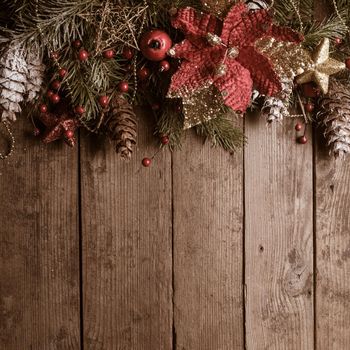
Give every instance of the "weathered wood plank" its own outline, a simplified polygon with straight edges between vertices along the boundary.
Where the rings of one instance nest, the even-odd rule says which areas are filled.
[[[284,349],[307,350],[313,349],[313,238],[313,201],[312,148],[311,142],[305,146],[300,145],[295,142],[294,122],[289,120],[280,125],[276,124],[266,128],[264,118],[255,118],[247,116],[246,121],[246,133],[248,137],[248,145],[245,152],[245,204],[246,289],[246,336],[247,350],[275,349],[280,350]]]
[[[79,292],[79,248],[77,179],[78,175],[77,149],[70,149],[63,144],[42,145],[30,135],[31,125],[21,120],[16,123],[17,153],[7,161],[0,162],[0,224],[0,348],[8,350],[29,349],[33,350],[70,349],[75,350],[80,348]]]
[[[244,344],[243,327],[243,290],[242,286],[243,256],[243,198],[242,189],[243,171],[242,152],[232,156],[220,149],[213,149],[209,144],[205,145],[196,137],[189,135],[182,150],[173,155],[174,199],[174,314],[177,350],[230,350],[243,349]]]
[[[172,346],[172,237],[171,222],[172,218],[171,199],[171,154],[166,151],[159,154],[151,168],[142,168],[141,159],[154,153],[157,148],[149,143],[152,138],[152,129],[146,113],[140,113],[139,149],[130,163],[121,161],[114,151],[113,145],[88,138],[84,139],[81,156],[82,194],[83,267],[84,307],[84,325],[85,349],[102,350],[118,349],[123,350],[170,350]]]
[[[350,339],[350,218],[349,214],[350,194],[350,165],[348,160],[335,160],[327,154],[327,150],[320,145],[316,157],[316,237],[317,265],[316,300],[317,334],[317,349],[322,350],[331,349],[344,350],[349,349]]]

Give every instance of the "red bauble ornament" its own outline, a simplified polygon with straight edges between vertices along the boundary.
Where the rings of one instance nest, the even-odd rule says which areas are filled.
[[[306,103],[305,105],[305,109],[308,113],[312,113],[313,112],[315,108],[314,104],[309,102],[310,103]]]
[[[118,90],[121,92],[128,92],[129,88],[129,85],[127,81],[121,81],[118,85]]]
[[[314,84],[312,83],[301,84],[301,89],[304,96],[310,98],[315,98],[319,96],[320,92],[319,88]]]
[[[161,139],[162,146],[163,145],[168,145],[170,141],[169,137],[167,136],[163,136]]]
[[[47,93],[47,97],[50,98],[51,98],[51,96],[55,93],[51,90],[48,90]]]
[[[58,80],[54,80],[51,84],[52,89],[57,90],[60,88],[61,84],[62,83]]]
[[[142,161],[142,165],[145,167],[149,167],[151,165],[152,161],[150,158],[144,158]]]
[[[107,59],[110,59],[114,58],[115,54],[114,50],[110,49],[108,50],[107,50],[103,52],[103,56]]]
[[[60,102],[60,96],[57,94],[55,93],[51,95],[50,100],[53,104],[56,104]]]
[[[42,113],[46,113],[48,110],[48,109],[47,105],[43,104],[42,103],[39,107],[40,112]]]
[[[78,59],[82,62],[87,60],[89,56],[89,54],[86,50],[82,49],[81,49],[78,54]]]
[[[307,137],[305,136],[306,135],[302,136],[298,138],[298,142],[301,144],[306,144],[308,141]]]
[[[334,41],[336,45],[341,45],[342,43],[342,38],[338,37],[337,38],[336,37]]]
[[[123,58],[129,60],[133,58],[134,54],[133,50],[131,48],[127,47],[126,46],[123,50],[122,55]]]
[[[66,130],[65,133],[65,137],[68,139],[72,139],[74,136],[74,131],[72,130]]]
[[[99,100],[99,104],[104,108],[108,106],[109,102],[109,97],[104,95],[105,96],[100,96],[98,102]]]
[[[67,74],[67,70],[64,68],[60,68],[62,69],[59,69],[58,73],[61,78],[64,78],[66,75]]]
[[[33,131],[33,136],[37,136],[36,137],[40,135],[40,130],[37,128],[36,127]]]
[[[346,59],[345,63],[347,68],[350,69],[350,58]]]
[[[148,68],[144,67],[140,68],[137,72],[137,75],[140,80],[146,80],[150,75],[150,70]]]
[[[73,47],[77,49],[81,48],[82,44],[81,40],[77,39],[78,40],[74,40],[72,43]]]
[[[57,60],[59,57],[59,53],[56,51],[52,51],[50,56],[53,60]]]
[[[76,106],[75,108],[75,112],[80,115],[83,115],[85,112],[85,108],[82,106]]]
[[[166,57],[168,52],[172,45],[172,40],[166,32],[159,30],[153,30],[144,34],[141,39],[140,44],[140,48],[143,55],[148,59],[152,61],[162,61]]]
[[[298,123],[295,125],[295,130],[299,132],[300,131],[301,131],[303,127],[302,124]]]
[[[159,65],[160,67],[160,72],[165,72],[170,70],[170,63],[168,61],[164,60],[162,61],[161,61]]]

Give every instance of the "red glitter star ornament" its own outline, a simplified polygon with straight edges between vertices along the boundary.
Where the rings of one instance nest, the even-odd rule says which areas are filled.
[[[65,110],[60,112],[60,114],[52,113],[41,113],[38,119],[46,128],[43,134],[42,141],[45,143],[49,143],[63,138],[66,143],[71,147],[74,147],[76,144],[76,139],[74,135],[75,131],[80,127],[80,121],[75,118],[74,114]]]
[[[245,111],[250,102],[253,84],[261,94],[272,96],[281,91],[281,82],[269,59],[255,49],[255,42],[261,38],[272,37],[279,41],[285,41],[300,43],[303,39],[302,35],[289,28],[276,26],[272,21],[272,13],[267,10],[250,11],[244,3],[239,3],[232,7],[223,22],[209,14],[200,13],[189,7],[179,10],[171,22],[174,27],[184,32],[186,39],[172,48],[169,53],[173,57],[183,59],[182,65],[177,72],[173,75],[168,95],[177,98],[186,98],[194,92],[206,86],[214,85],[220,92],[226,105],[234,110]]]

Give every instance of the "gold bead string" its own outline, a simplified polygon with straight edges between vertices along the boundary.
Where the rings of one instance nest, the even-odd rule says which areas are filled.
[[[341,15],[337,5],[336,0],[332,0],[333,4],[336,14],[340,20],[343,25],[348,28],[348,32],[349,30],[349,29],[346,22]]]
[[[8,158],[14,153],[15,147],[15,138],[13,133],[12,132],[9,122],[7,122],[3,121],[2,123],[10,137],[11,141],[10,141],[11,143],[10,150],[5,154],[0,153],[0,159],[3,160],[7,159]]]
[[[300,32],[304,32],[304,24],[303,24],[301,15],[300,10],[300,3],[298,4],[293,0],[289,0],[289,1],[297,15],[299,21],[300,27]]]

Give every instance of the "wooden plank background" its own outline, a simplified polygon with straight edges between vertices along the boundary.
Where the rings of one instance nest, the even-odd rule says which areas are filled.
[[[14,156],[0,165],[0,349],[9,350],[306,350],[348,350],[350,342],[350,162],[336,162],[328,155],[322,140],[309,135],[310,141],[305,147],[295,143],[294,121],[268,127],[259,116],[247,116],[242,126],[250,141],[243,151],[232,155],[203,143],[190,132],[181,151],[160,153],[150,169],[140,167],[141,159],[154,153],[158,147],[152,141],[152,118],[145,112],[140,110],[140,147],[130,164],[120,161],[109,144],[99,138],[82,134],[78,147],[72,150],[62,144],[40,145],[30,134],[31,125],[20,119],[16,127],[17,151]]]

